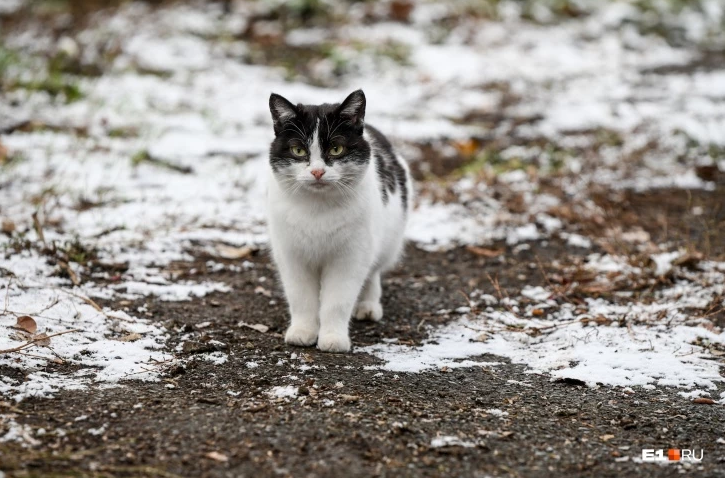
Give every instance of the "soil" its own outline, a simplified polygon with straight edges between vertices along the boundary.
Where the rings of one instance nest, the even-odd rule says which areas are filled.
[[[724,406],[692,403],[670,388],[628,391],[609,387],[589,388],[576,382],[557,382],[493,355],[474,359],[499,365],[429,371],[416,374],[384,372],[364,368],[379,361],[366,353],[330,354],[285,345],[281,337],[287,321],[284,301],[266,252],[259,252],[249,258],[255,266],[244,273],[207,271],[204,257],[194,263],[173,265],[186,279],[224,281],[232,287],[232,293],[217,293],[188,302],[163,302],[151,299],[124,305],[131,310],[146,303],[149,318],[168,327],[170,352],[183,341],[181,357],[198,357],[201,352],[223,350],[230,358],[220,366],[204,359],[190,360],[186,367],[167,366],[161,382],[128,381],[123,387],[61,392],[55,399],[28,399],[16,404],[0,403],[3,413],[15,414],[16,423],[28,425],[40,444],[28,448],[14,442],[0,443],[0,468],[9,476],[470,476],[679,476],[683,471],[699,477],[724,476],[723,432]],[[351,331],[355,347],[379,343],[386,338],[398,338],[402,343],[415,344],[427,337],[427,325],[438,325],[452,319],[433,312],[467,305],[465,295],[476,287],[494,293],[489,277],[498,280],[504,293],[516,293],[525,285],[545,285],[547,272],[591,252],[568,247],[557,238],[516,253],[509,248],[499,258],[482,258],[461,247],[447,252],[426,252],[409,245],[404,263],[384,280],[386,317],[381,323],[355,322]],[[693,196],[666,191],[622,196],[618,207],[631,213],[654,238],[661,239],[663,217],[670,237],[694,248],[710,244],[713,253],[723,254],[724,246],[707,235],[714,228],[722,231],[725,188],[694,195],[704,208],[700,220],[711,228],[693,228],[680,218]],[[659,464],[635,462],[643,449],[704,449],[704,460],[699,464]],[[275,385],[299,386],[299,398],[273,398],[267,392]],[[433,447],[433,439],[454,435],[465,443]],[[268,325],[266,333],[239,326],[239,322]],[[107,303],[119,309],[125,304]]]

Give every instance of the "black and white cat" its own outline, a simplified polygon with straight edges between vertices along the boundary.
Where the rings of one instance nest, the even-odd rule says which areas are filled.
[[[400,257],[403,247],[404,230],[412,201],[412,186],[407,163],[395,154],[389,141],[377,130],[364,122],[366,100],[362,89],[349,95],[341,104],[294,105],[280,95],[272,94],[269,101],[275,135],[270,151],[270,177],[268,195],[268,226],[274,260],[278,268],[290,310],[291,322],[285,336],[286,343],[303,346],[317,345],[322,351],[347,352],[351,346],[348,329],[350,318],[380,320],[383,315],[381,303],[381,274],[393,266]]]

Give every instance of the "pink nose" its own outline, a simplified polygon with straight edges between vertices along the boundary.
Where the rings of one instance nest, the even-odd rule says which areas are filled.
[[[316,169],[310,171],[313,176],[318,180],[320,180],[323,175],[325,174],[325,170],[320,169]]]

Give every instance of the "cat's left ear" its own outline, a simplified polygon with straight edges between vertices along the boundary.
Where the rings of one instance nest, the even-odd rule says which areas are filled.
[[[350,94],[343,102],[340,106],[338,110],[341,117],[348,119],[353,126],[360,128],[364,127],[364,120],[366,105],[366,99],[363,91],[359,89]]]
[[[280,95],[272,93],[269,99],[269,106],[273,121],[275,133],[276,135],[280,129],[283,123],[297,116],[297,108],[289,101]]]

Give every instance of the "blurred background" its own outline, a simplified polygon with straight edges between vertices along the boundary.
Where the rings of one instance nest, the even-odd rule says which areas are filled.
[[[368,99],[368,121],[390,135],[420,181],[419,213],[413,219],[410,238],[433,248],[459,244],[546,237],[559,226],[585,236],[604,236],[608,218],[630,221],[618,226],[622,231],[650,220],[664,230],[655,207],[674,190],[689,189],[703,202],[695,230],[680,231],[683,240],[711,249],[721,214],[708,208],[719,194],[725,163],[725,44],[723,3],[716,0],[681,1],[493,0],[441,2],[404,0],[335,2],[319,0],[190,2],[180,1],[64,1],[4,0],[0,5],[0,159],[4,181],[4,215],[27,217],[35,210],[63,234],[98,236],[110,242],[153,236],[156,229],[191,240],[213,236],[236,242],[264,242],[261,202],[266,151],[271,135],[267,98],[272,90],[298,103],[339,102],[351,89],[364,88]],[[643,214],[622,215],[633,203],[642,204]],[[691,208],[678,202],[673,209]]]

